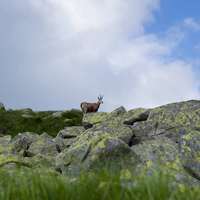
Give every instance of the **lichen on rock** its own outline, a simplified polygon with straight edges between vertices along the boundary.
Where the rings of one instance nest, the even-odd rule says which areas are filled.
[[[173,103],[151,109],[141,108],[137,108],[127,111],[122,107],[115,109],[112,113],[101,112],[85,114],[82,121],[83,126],[75,127],[66,127],[58,132],[57,137],[53,138],[46,133],[40,135],[30,132],[20,133],[12,139],[11,136],[0,137],[0,167],[12,168],[22,166],[38,168],[45,165],[65,175],[76,174],[80,172],[83,168],[87,171],[98,166],[106,166],[109,168],[118,167],[121,172],[121,176],[127,179],[135,173],[144,173],[144,171],[148,174],[159,171],[170,172],[174,176],[178,183],[182,184],[185,180],[191,181],[196,180],[200,180],[200,161],[199,157],[200,153],[200,101],[191,100],[191,101]]]
[[[192,131],[194,132],[190,132],[189,134],[182,137],[179,144],[180,158],[182,164],[186,170],[186,171],[199,180],[200,180],[200,132],[196,131]]]

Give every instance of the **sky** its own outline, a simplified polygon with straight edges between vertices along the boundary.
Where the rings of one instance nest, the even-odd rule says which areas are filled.
[[[128,110],[140,107],[147,108],[152,108],[170,103],[195,99],[200,99],[200,23],[199,0],[96,0],[4,0],[0,0],[0,101],[5,105],[6,109],[15,109],[30,108],[35,111],[80,109],[80,103],[84,101],[94,103],[99,95],[104,95],[104,103],[100,106],[99,111],[110,112],[121,106]]]

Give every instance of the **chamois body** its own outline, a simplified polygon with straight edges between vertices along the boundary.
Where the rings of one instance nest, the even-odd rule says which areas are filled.
[[[92,103],[82,102],[80,105],[83,112],[83,114],[85,114],[91,112],[97,112],[100,106],[101,103],[102,105],[103,101],[103,95],[101,98],[101,94],[99,98],[98,96],[98,102],[96,103]]]

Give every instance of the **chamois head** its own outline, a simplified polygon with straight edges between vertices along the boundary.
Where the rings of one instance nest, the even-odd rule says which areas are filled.
[[[97,112],[99,108],[100,104],[104,103],[103,102],[103,96],[100,95],[98,98],[98,102],[96,103],[92,103],[82,102],[81,105],[80,104],[82,110],[84,114],[90,112]]]
[[[99,103],[102,104],[103,104],[103,96],[99,95],[98,100]]]

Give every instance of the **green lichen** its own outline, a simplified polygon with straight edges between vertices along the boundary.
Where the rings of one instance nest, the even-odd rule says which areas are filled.
[[[152,161],[148,161],[146,165],[147,165],[147,168],[151,167],[153,165]]]
[[[130,179],[131,180],[133,176],[133,171],[131,171],[127,169],[123,169],[120,174],[120,179],[123,180],[129,180]]]
[[[187,151],[191,152],[192,151],[190,147],[188,146],[186,146],[182,145],[181,148]]]
[[[186,140],[191,140],[192,138],[192,134],[188,134],[182,137],[182,138]]]

